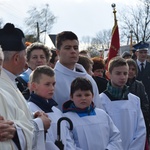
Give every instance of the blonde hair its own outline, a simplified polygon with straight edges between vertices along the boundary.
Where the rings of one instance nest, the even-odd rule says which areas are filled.
[[[29,80],[30,83],[35,82],[35,83],[39,83],[41,78],[41,75],[44,74],[50,77],[53,77],[55,74],[52,68],[46,65],[41,65],[43,66],[39,66],[33,71],[32,72],[30,75]]]

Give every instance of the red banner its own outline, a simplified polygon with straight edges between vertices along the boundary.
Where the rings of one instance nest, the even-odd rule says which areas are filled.
[[[111,59],[116,56],[117,56],[118,52],[120,48],[120,45],[119,32],[117,21],[116,19],[115,22],[112,32],[111,44],[109,49],[108,58],[107,65],[106,66],[106,70],[108,70],[108,64]]]

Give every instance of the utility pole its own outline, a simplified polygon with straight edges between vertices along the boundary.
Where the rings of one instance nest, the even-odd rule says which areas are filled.
[[[133,32],[134,31],[130,30],[130,53],[132,56],[132,47],[133,45],[132,38],[133,34],[132,36]]]
[[[37,42],[39,42],[40,33],[39,24],[37,21]]]

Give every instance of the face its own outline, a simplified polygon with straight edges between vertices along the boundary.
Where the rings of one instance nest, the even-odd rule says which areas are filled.
[[[103,77],[104,71],[104,69],[97,69],[92,73],[94,73],[94,77],[95,76]]]
[[[133,79],[136,75],[136,68],[132,65],[130,65],[129,68],[129,72],[128,77],[129,79]]]
[[[31,83],[31,88],[34,92],[36,94],[44,98],[45,99],[51,99],[53,95],[54,91],[55,82],[55,78],[54,76],[52,77],[48,76],[44,74],[42,74],[40,79],[39,83]]]
[[[27,51],[24,50],[20,51],[17,55],[17,65],[15,70],[16,74],[17,75],[18,75],[24,71],[24,69],[26,62],[26,52]]]
[[[117,87],[123,88],[126,83],[127,82],[129,69],[128,66],[121,66],[117,67],[114,67],[114,68],[110,74],[110,78],[112,86]]]
[[[148,51],[146,50],[141,50],[136,52],[137,58],[140,62],[144,62],[147,58],[147,55]]]
[[[89,75],[93,76],[93,70],[92,72],[93,65],[91,64],[90,63],[89,68],[87,72]]]
[[[76,62],[78,61],[79,57],[79,42],[76,40],[67,40],[63,42],[62,41],[62,45],[60,49],[61,50],[58,50],[56,51],[59,57],[59,59],[60,63],[67,67],[67,68],[72,69],[73,69]]]
[[[90,90],[85,91],[81,91],[80,89],[76,91],[75,91],[71,98],[71,99],[74,103],[77,108],[83,109],[90,106],[91,103],[93,99],[93,95]]]
[[[28,62],[28,66],[33,70],[36,69],[37,66],[46,65],[47,63],[46,57],[45,54],[42,49],[36,49],[32,51],[31,54],[30,58]]]

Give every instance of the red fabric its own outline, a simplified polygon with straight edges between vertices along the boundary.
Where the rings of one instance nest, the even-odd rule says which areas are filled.
[[[146,138],[145,149],[143,150],[149,150],[148,138],[147,140]]]
[[[118,52],[120,48],[120,45],[119,32],[117,21],[116,19],[112,32],[111,45],[110,46],[108,55],[108,59],[106,67],[106,70],[108,70],[108,64],[111,59],[116,56],[117,56]]]

